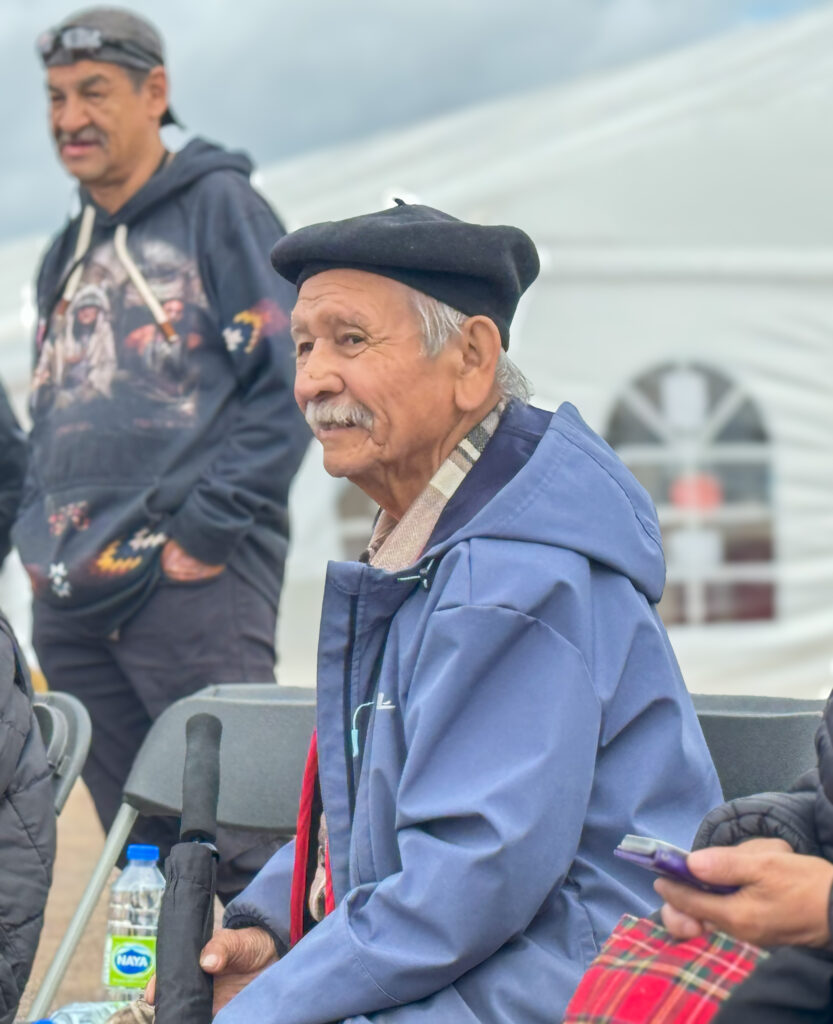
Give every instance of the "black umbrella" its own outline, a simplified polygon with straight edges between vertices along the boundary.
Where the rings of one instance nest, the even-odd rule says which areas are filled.
[[[199,967],[200,952],[212,935],[217,863],[216,837],[219,784],[219,752],[222,724],[214,715],[200,713],[187,720],[180,843],[173,847],[165,865],[166,887],[160,910],[157,951],[156,1024],[208,1024],[212,1019],[213,979]]]

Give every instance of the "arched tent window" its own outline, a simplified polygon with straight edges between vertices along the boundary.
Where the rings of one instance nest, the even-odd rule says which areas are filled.
[[[692,362],[663,365],[638,377],[619,394],[608,423],[607,439],[652,497],[658,511],[668,568],[667,586],[659,610],[667,625],[772,619],[775,614],[771,452],[770,439],[756,404],[734,381],[710,366]]]

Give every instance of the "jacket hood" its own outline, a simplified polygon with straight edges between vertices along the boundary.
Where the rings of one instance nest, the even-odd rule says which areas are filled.
[[[228,151],[221,147],[199,138],[194,138],[181,150],[175,153],[165,168],[152,176],[147,183],[118,210],[111,214],[103,210],[94,203],[86,189],[80,188],[79,193],[82,207],[91,204],[96,205],[96,226],[107,228],[120,224],[129,225],[159,203],[167,200],[176,193],[187,188],[200,178],[219,170],[236,172],[248,179],[253,169],[252,161],[245,153]]]
[[[425,555],[436,557],[455,544],[474,537],[535,542],[572,550],[625,576],[652,602],[659,602],[665,584],[665,566],[658,520],[649,495],[606,442],[585,424],[575,407],[565,402],[552,416],[538,444],[526,463],[483,507],[449,537],[433,546]],[[523,432],[525,419],[542,412],[513,401],[505,412],[493,442],[501,431]],[[489,451],[488,445],[480,461],[484,461]]]

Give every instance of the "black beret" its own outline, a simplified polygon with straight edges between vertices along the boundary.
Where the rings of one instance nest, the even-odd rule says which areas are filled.
[[[470,224],[427,206],[406,204],[398,199],[396,207],[340,221],[325,222],[301,228],[280,239],[271,252],[271,261],[276,271],[299,288],[310,277],[325,270],[344,268],[357,269],[395,279],[469,316],[484,315],[493,320],[499,329],[504,349],[508,348],[510,324],[521,295],[535,279],[540,269],[535,245],[526,233],[516,227]]]

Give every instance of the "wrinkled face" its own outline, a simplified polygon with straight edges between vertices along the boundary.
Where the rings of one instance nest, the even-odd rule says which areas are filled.
[[[431,359],[422,352],[419,322],[404,284],[359,270],[339,269],[319,273],[303,283],[292,317],[292,334],[296,348],[297,365],[295,397],[324,450],[324,467],[333,476],[350,478],[383,507],[399,516],[420,492],[457,441],[454,431],[463,419],[455,399],[456,366],[452,348]]]
[[[72,64],[47,69],[50,126],[60,159],[67,171],[87,187],[104,186],[120,182],[126,177],[157,129],[151,108],[153,104],[147,80],[137,91],[124,68],[110,63],[82,60]]]

